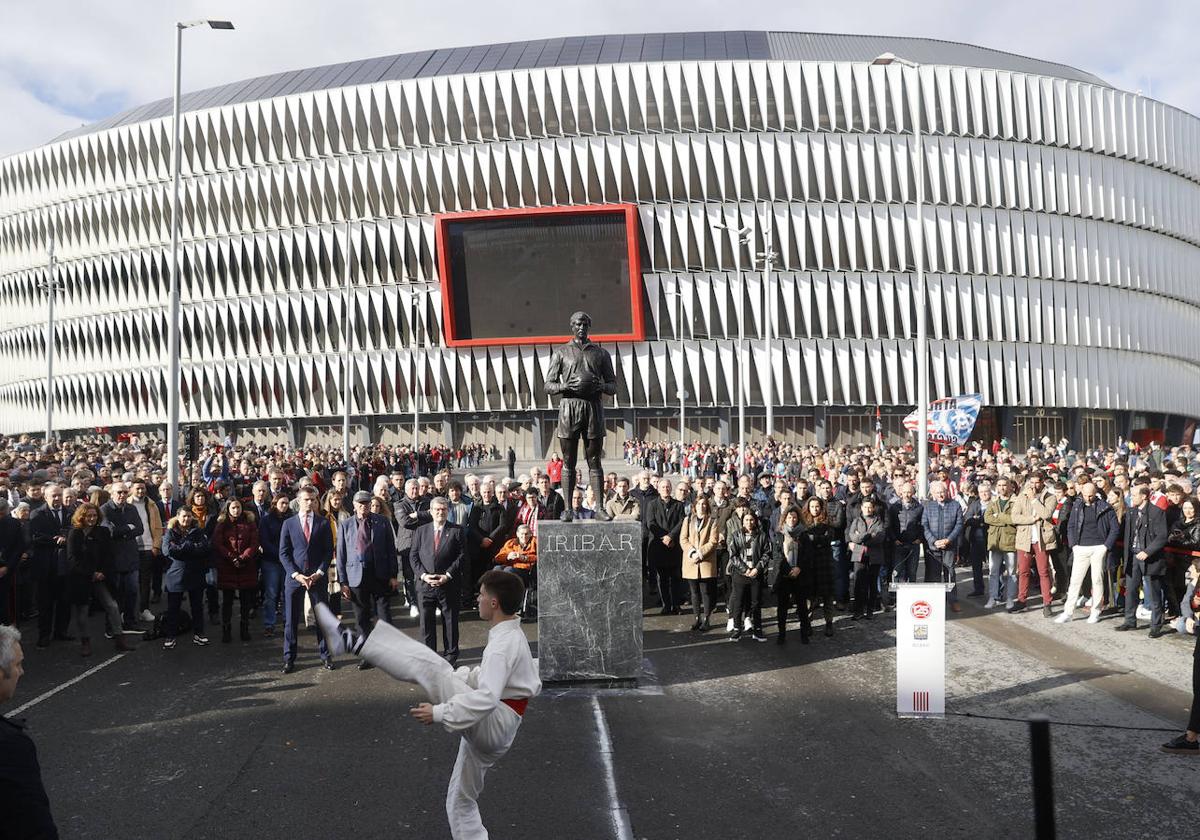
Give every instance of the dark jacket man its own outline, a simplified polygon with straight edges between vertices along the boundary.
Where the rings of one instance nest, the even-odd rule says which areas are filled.
[[[1077,545],[1104,545],[1108,550],[1112,550],[1120,533],[1120,527],[1113,509],[1103,498],[1096,496],[1092,505],[1088,506],[1082,499],[1076,500],[1071,507],[1066,529],[1067,544],[1072,548]],[[1085,520],[1089,518],[1093,520],[1088,527],[1089,539],[1081,542],[1084,536]]]

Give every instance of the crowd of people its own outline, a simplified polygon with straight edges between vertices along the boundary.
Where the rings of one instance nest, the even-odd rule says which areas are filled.
[[[626,448],[634,474],[607,473],[600,498],[577,482],[571,498],[564,498],[561,458],[517,476],[513,451],[507,451],[507,476],[484,474],[473,466],[502,456],[492,447],[360,447],[346,464],[335,449],[211,443],[186,467],[187,487],[177,488],[166,477],[164,444],[157,439],[89,437],[48,445],[24,436],[0,440],[0,623],[36,625],[36,648],[66,641],[91,656],[91,613],[102,612],[106,636],[121,651],[131,636],[161,636],[163,647],[210,644],[205,626],[219,627],[222,644],[283,635],[283,671],[295,669],[301,622],[314,627],[323,666],[335,667],[313,609],[324,602],[337,614],[351,612],[363,638],[398,608],[418,620],[426,646],[457,662],[460,612],[475,605],[480,577],[491,569],[517,574],[526,586],[518,614],[535,619],[539,522],[564,516],[640,521],[647,607],[668,615],[692,614],[692,632],[706,634],[723,608],[728,638],[767,641],[763,610],[774,605],[775,641],[785,645],[792,616],[802,643],[810,643],[814,619],[832,636],[839,611],[864,622],[895,604],[888,584],[919,580],[944,582],[950,610],[960,611],[958,577],[966,572],[981,607],[1018,613],[1033,607],[1062,624],[1082,608],[1093,625],[1111,610],[1118,632],[1149,625],[1149,638],[1196,633],[1200,560],[1200,450],[1154,444],[1077,452],[1046,440],[1019,454],[1000,442],[942,449],[931,456],[927,498],[921,499],[912,449],[758,444],[747,455],[752,472],[740,474],[736,447],[696,444],[658,461],[635,441]],[[1171,748],[1194,753],[1200,744],[1191,730]]]
[[[107,637],[120,649],[130,634],[161,633],[168,648],[188,629],[194,644],[207,645],[206,622],[220,627],[222,642],[250,640],[255,619],[266,636],[284,635],[285,663],[295,660],[297,622],[312,622],[312,604],[326,596],[337,610],[354,608],[364,632],[374,616],[388,621],[394,604],[420,620],[428,641],[441,625],[445,656],[457,658],[457,614],[474,601],[478,577],[493,567],[511,570],[531,585],[526,617],[536,616],[537,523],[570,509],[575,518],[607,517],[641,521],[648,603],[669,615],[690,607],[697,633],[711,630],[712,614],[724,607],[728,635],[764,640],[763,607],[776,604],[777,640],[783,644],[792,607],[805,643],[818,612],[829,634],[837,611],[865,621],[891,607],[890,582],[946,581],[951,610],[960,610],[957,578],[966,570],[983,607],[1020,612],[1035,602],[1046,616],[1067,622],[1081,606],[1096,623],[1106,609],[1122,609],[1121,630],[1149,621],[1150,636],[1194,632],[1200,520],[1192,489],[1200,478],[1200,458],[1190,447],[1129,446],[1078,453],[1045,440],[1024,454],[978,443],[934,454],[927,499],[921,500],[911,449],[757,444],[747,454],[752,473],[740,474],[736,447],[701,444],[663,449],[632,440],[625,459],[639,468],[631,477],[608,472],[601,500],[577,484],[570,500],[562,497],[562,459],[525,474],[505,477],[476,474],[473,465],[502,456],[494,447],[361,447],[346,464],[336,449],[210,443],[199,455],[182,492],[166,480],[161,440],[83,438],[47,447],[23,435],[0,446],[0,618],[37,622],[37,646],[73,640],[89,655],[89,611],[103,612]],[[420,527],[434,523],[440,507],[454,538],[414,559]]]

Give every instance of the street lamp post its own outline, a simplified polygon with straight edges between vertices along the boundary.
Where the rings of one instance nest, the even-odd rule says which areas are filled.
[[[344,321],[343,340],[344,344],[343,353],[343,464],[348,470],[350,466],[350,434],[352,399],[352,386],[353,380],[351,370],[352,358],[351,354],[353,330],[352,281],[352,245],[351,220],[347,219],[346,224],[345,270],[344,287]]]
[[[413,408],[413,452],[415,458],[419,445],[420,398],[423,394],[424,388],[419,395],[417,389],[420,383],[420,377],[417,371],[418,360],[417,355],[418,344],[417,333],[419,322],[418,309],[425,296],[431,289],[439,287],[438,282],[413,282],[411,318],[410,323],[410,350],[412,355],[413,369],[413,376],[411,389]]]
[[[173,111],[171,159],[172,163],[170,290],[170,297],[167,328],[169,362],[167,382],[168,413],[167,426],[168,461],[167,474],[171,483],[179,487],[180,346],[180,305],[181,285],[178,260],[180,201],[181,139],[180,113],[182,34],[185,29],[205,25],[212,29],[231,30],[235,28],[230,21],[210,20],[176,22]]]
[[[912,71],[913,83],[916,94],[916,113],[913,122],[913,139],[916,177],[915,204],[917,222],[916,267],[917,328],[915,353],[917,368],[917,416],[918,494],[925,498],[928,490],[928,421],[929,415],[928,346],[926,319],[925,247],[923,222],[924,162],[921,128],[921,96],[918,64],[886,52],[874,59],[871,64],[883,66],[897,64]]]
[[[54,438],[53,425],[53,413],[55,401],[53,387],[54,359],[56,348],[56,340],[54,330],[54,305],[58,286],[55,274],[55,242],[51,232],[48,245],[48,275],[43,285],[47,293],[48,301],[46,335],[47,368],[46,373],[46,444],[52,443]]]
[[[745,416],[745,386],[746,376],[744,347],[745,343],[745,326],[744,317],[745,295],[745,278],[741,266],[739,250],[735,255],[738,295],[737,315],[738,319],[738,338],[736,351],[738,431],[739,439],[738,447],[739,475],[748,473]],[[750,243],[751,228],[735,229],[723,224],[717,223],[710,226],[714,229],[731,232],[742,246]]]
[[[677,393],[680,402],[679,429],[681,450],[685,449],[686,445],[686,400],[687,396],[686,385],[686,344],[683,326],[684,310],[683,297],[683,281],[680,277],[676,282],[676,291],[664,293],[666,297],[674,297],[678,299],[678,309],[677,328],[679,332],[680,358],[680,363],[677,381]]]
[[[773,339],[774,332],[776,295],[771,287],[771,273],[775,257],[773,227],[769,205],[764,202],[763,224],[764,250],[761,255],[763,260],[763,287],[765,303],[763,341],[766,367],[764,383],[765,427],[765,436],[768,440],[774,436],[774,420],[773,404],[774,400]]]

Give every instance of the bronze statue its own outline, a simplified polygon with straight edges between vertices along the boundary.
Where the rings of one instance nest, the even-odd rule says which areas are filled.
[[[595,517],[598,521],[610,519],[604,508],[604,475],[601,461],[605,432],[602,400],[604,395],[614,395],[618,387],[610,353],[589,340],[591,317],[583,312],[576,312],[571,317],[570,326],[574,339],[554,351],[546,380],[546,393],[561,395],[559,422],[556,433],[561,445],[564,462],[562,477],[566,506],[559,518],[563,521],[572,521],[572,496],[576,482],[576,469],[579,439],[585,439],[585,457],[596,504]]]

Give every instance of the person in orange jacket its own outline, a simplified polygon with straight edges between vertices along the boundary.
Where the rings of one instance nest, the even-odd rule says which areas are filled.
[[[537,561],[537,539],[529,525],[522,524],[517,527],[516,535],[505,542],[496,556],[496,569],[512,571],[527,572],[535,566]]]

